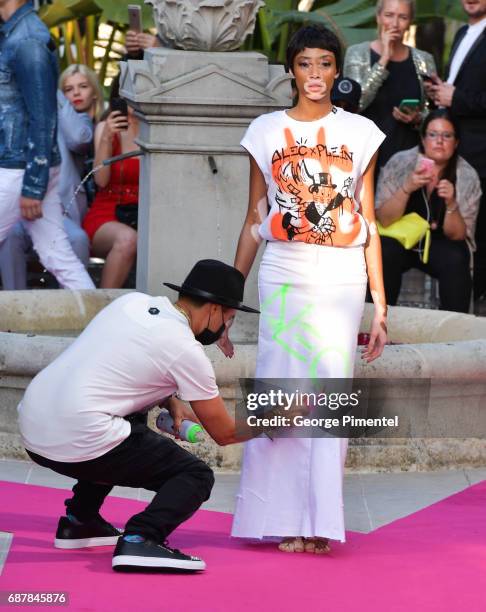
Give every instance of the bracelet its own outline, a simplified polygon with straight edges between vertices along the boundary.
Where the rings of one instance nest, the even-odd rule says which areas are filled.
[[[458,210],[458,206],[457,203],[454,207],[450,208],[446,207],[446,214],[451,214],[457,210]]]

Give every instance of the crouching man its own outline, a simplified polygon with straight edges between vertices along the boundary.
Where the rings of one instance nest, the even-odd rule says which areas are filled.
[[[220,445],[241,442],[243,438],[236,438],[235,421],[228,413],[216,385],[214,370],[202,346],[216,342],[231,323],[237,310],[258,313],[242,304],[245,277],[237,270],[219,261],[203,260],[196,264],[181,286],[165,283],[169,287],[179,291],[179,299],[174,305],[165,297],[155,297],[135,292],[122,296],[103,309],[69,347],[32,380],[19,406],[19,426],[27,452],[34,462],[77,480],[73,488],[73,497],[65,502],[67,515],[60,518],[55,540],[55,547],[72,549],[117,543],[112,562],[113,569],[172,568],[202,571],[205,561],[169,547],[166,540],[170,533],[191,516],[209,496],[214,482],[212,470],[203,462],[171,440],[150,430],[145,423],[125,419],[176,394],[190,403],[192,410],[173,396],[166,404],[178,427],[183,418],[200,421],[210,436]],[[156,492],[152,502],[142,511],[129,519],[122,534],[100,516],[99,510],[114,485],[148,489]]]

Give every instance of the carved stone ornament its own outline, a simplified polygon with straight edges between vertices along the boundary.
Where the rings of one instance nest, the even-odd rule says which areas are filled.
[[[154,19],[160,37],[169,47],[186,50],[197,51],[229,51],[237,49],[242,45],[245,39],[253,30],[258,9],[264,5],[264,0],[145,0],[145,4],[153,5]]]

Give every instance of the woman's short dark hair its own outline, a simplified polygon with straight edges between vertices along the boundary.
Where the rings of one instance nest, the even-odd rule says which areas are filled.
[[[443,108],[433,110],[426,116],[421,125],[420,130],[421,139],[419,143],[419,149],[421,153],[424,153],[423,139],[425,138],[428,126],[433,120],[441,119],[449,122],[453,127],[456,139],[459,140],[459,126],[457,120],[453,117],[448,109]],[[456,179],[456,174],[458,153],[456,148],[453,154],[445,168],[441,178],[447,179],[455,185]]]
[[[334,32],[324,26],[316,24],[303,27],[293,34],[288,44],[286,54],[286,70],[292,70],[296,55],[306,48],[321,49],[332,52],[335,57],[337,71],[341,71],[342,53],[342,48],[339,39]]]

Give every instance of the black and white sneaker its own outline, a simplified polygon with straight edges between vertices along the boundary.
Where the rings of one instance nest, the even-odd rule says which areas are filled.
[[[152,568],[162,570],[180,570],[193,571],[204,570],[206,566],[205,562],[199,558],[185,554],[178,550],[168,547],[167,544],[160,544],[153,541],[136,536],[126,536],[119,539],[113,555],[112,566],[114,570],[121,571],[134,571]]]
[[[98,515],[98,516],[85,523],[78,525],[73,524],[68,518],[64,516],[59,519],[54,545],[56,548],[67,549],[74,549],[98,546],[115,545],[122,534],[122,532],[113,526]]]

